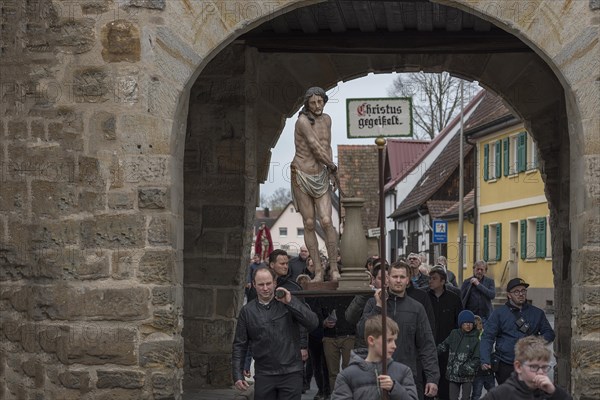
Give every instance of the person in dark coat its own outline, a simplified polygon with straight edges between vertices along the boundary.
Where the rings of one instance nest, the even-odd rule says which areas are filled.
[[[446,283],[446,271],[441,267],[435,266],[430,271],[429,289],[427,293],[431,302],[436,323],[435,328],[433,332],[436,345],[442,343],[449,335],[452,330],[458,328],[457,321],[459,313],[463,310],[462,303],[459,296],[448,290],[448,286]],[[438,387],[438,396],[441,400],[445,400],[449,398],[449,383],[443,372],[446,370],[448,359],[448,352],[438,353],[438,359],[441,375]]]
[[[302,245],[299,250],[299,255],[290,259],[289,262],[289,273],[290,279],[295,281],[299,275],[304,273],[307,265],[307,259],[309,256],[309,252],[306,246]],[[311,279],[315,277],[313,272],[313,276]]]
[[[529,285],[523,279],[515,278],[509,281],[507,285],[507,294],[508,300],[505,304],[494,311],[484,325],[484,330],[481,340],[481,360],[482,368],[486,370],[492,367],[492,348],[498,361],[495,374],[498,384],[502,384],[510,376],[515,358],[515,345],[518,339],[528,336],[541,336],[548,342],[553,342],[555,334],[543,310],[527,303],[527,289]]]
[[[238,317],[232,349],[232,373],[235,387],[242,392],[248,390],[249,386],[244,378],[243,371],[246,352],[251,349],[255,362],[255,399],[263,399],[274,398],[292,400],[301,400],[303,367],[300,341],[301,335],[300,326],[310,332],[318,326],[318,318],[305,303],[301,301],[284,288],[276,288],[279,295],[275,296],[275,274],[272,269],[260,268],[255,271],[253,284],[257,290],[257,298],[243,306]]]
[[[421,304],[407,295],[406,291],[410,278],[409,266],[403,262],[392,263],[389,273],[389,286],[387,291],[380,289],[376,290],[374,296],[367,301],[362,317],[357,327],[357,335],[362,336],[366,320],[371,316],[381,314],[382,294],[387,297],[387,306],[388,316],[398,323],[401,328],[396,342],[397,348],[393,356],[394,360],[405,364],[411,368],[414,377],[417,373],[417,361],[421,361],[426,378],[426,383],[415,381],[419,398],[423,400],[424,396],[435,397],[438,390],[437,386],[440,375],[437,358],[437,353],[433,336],[425,310]]]
[[[465,280],[461,287],[461,297],[464,308],[472,311],[475,315],[479,315],[485,322],[491,313],[493,309],[491,301],[495,298],[496,293],[494,280],[486,276],[488,267],[486,261],[480,260],[475,262],[473,269],[473,276]]]
[[[572,397],[562,388],[554,384],[547,374],[552,367],[550,363],[551,356],[551,352],[543,338],[532,336],[528,336],[518,340],[515,349],[514,371],[508,379],[502,384],[490,390],[482,399],[485,400],[572,400]]]

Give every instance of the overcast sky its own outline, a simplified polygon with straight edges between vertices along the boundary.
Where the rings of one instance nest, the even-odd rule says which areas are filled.
[[[332,117],[332,147],[335,161],[337,165],[337,144],[374,144],[374,138],[364,139],[347,139],[346,124],[346,98],[367,98],[388,97],[388,89],[392,88],[392,83],[396,74],[370,74],[367,76],[343,83],[327,92],[329,100],[325,107],[324,111]],[[297,117],[297,113],[292,118],[288,119],[275,148],[272,151],[271,164],[267,181],[261,185],[261,194],[268,197],[277,189],[281,187],[290,188],[289,167],[295,153],[293,137],[293,130]]]

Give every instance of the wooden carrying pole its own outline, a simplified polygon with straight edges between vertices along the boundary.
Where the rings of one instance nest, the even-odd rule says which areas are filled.
[[[380,136],[375,141],[378,149],[379,181],[379,220],[380,260],[382,266],[381,271],[381,278],[382,314],[382,374],[387,376],[387,302],[386,279],[386,264],[385,257],[386,251],[385,240],[385,209],[384,186],[384,152],[386,144],[386,140]],[[388,399],[388,392],[382,389],[382,396],[384,400]]]

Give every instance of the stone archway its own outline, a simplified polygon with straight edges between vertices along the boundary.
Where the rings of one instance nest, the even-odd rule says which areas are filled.
[[[230,332],[239,298],[237,294],[248,237],[238,233],[251,219],[258,180],[264,177],[266,154],[295,100],[286,98],[279,104],[274,97],[249,106],[246,97],[258,72],[284,61],[271,56],[267,61],[238,42],[228,47],[235,39],[273,17],[319,1],[202,2],[151,0],[82,3],[68,6],[57,0],[2,5],[3,25],[14,41],[2,44],[2,113],[0,157],[4,177],[0,191],[0,242],[2,321],[1,349],[6,356],[0,363],[0,393],[7,398],[46,396],[61,398],[116,396],[120,398],[178,398],[185,360],[212,379],[205,384],[221,385],[228,368],[226,352],[197,352],[193,359],[183,356],[182,319],[185,315],[184,299],[197,307],[191,316],[202,315],[212,323],[186,323],[199,337],[201,346],[210,347],[220,332]],[[389,71],[406,64],[432,70],[438,68],[477,78],[505,99],[526,122],[541,145],[552,212],[554,248],[562,252],[554,261],[560,333],[556,347],[563,364],[558,370],[561,383],[570,381],[574,394],[581,399],[598,396],[597,350],[600,225],[599,211],[600,143],[598,139],[598,73],[597,6],[595,2],[493,3],[459,0],[442,2],[472,13],[505,29],[530,46],[536,53],[514,59],[519,71],[494,59],[456,57],[442,62],[434,57],[402,57],[394,64],[379,57],[362,57],[357,68],[324,76],[305,70],[295,81],[299,88],[309,82],[330,88],[336,78],[355,77],[370,70]],[[215,134],[185,142],[188,105],[208,105],[190,98],[190,88],[202,73],[201,88],[212,80],[219,94],[226,78],[236,77],[244,95],[227,94],[231,108],[211,107],[221,120],[210,119]],[[254,119],[260,105],[282,116],[269,120]],[[242,164],[232,163],[223,154],[251,154],[255,154]],[[188,188],[203,200],[194,206],[183,206]],[[214,60],[228,60],[239,69],[224,72]],[[517,90],[533,85],[540,98],[522,98],[530,93]],[[194,177],[194,168],[205,168],[210,173]],[[186,246],[200,249],[197,254],[182,254]],[[183,276],[193,289],[184,296]]]

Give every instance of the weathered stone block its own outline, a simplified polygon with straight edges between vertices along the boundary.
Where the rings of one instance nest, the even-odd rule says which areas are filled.
[[[98,254],[94,253],[85,255],[85,262],[76,264],[73,272],[75,277],[79,279],[100,279],[110,277],[109,268],[109,257],[107,253],[98,252]]]
[[[577,340],[573,343],[572,352],[572,368],[578,368],[582,370],[599,371],[600,369],[600,360],[597,356],[598,348],[600,344],[596,341]]]
[[[94,213],[98,211],[102,211],[106,209],[106,194],[102,192],[90,191],[84,190],[80,192],[78,202],[80,211]]]
[[[106,180],[101,172],[100,167],[100,163],[98,159],[91,157],[86,157],[80,156],[78,164],[78,182],[83,185],[87,187],[104,188]]]
[[[141,209],[163,209],[167,207],[168,201],[168,190],[165,188],[142,188],[138,190],[138,207]]]
[[[184,265],[184,275],[187,283],[196,283],[204,285],[229,285],[239,287],[242,282],[240,271],[241,265],[239,259],[219,258],[212,258],[205,257],[201,258],[190,258],[185,260]]]
[[[60,51],[70,54],[80,54],[91,50],[95,43],[94,26],[94,20],[89,18],[79,19],[69,18],[51,27],[52,36],[51,41]]]
[[[113,279],[128,279],[133,277],[135,268],[138,264],[143,252],[142,250],[137,251],[133,250],[127,250],[119,249],[113,252],[112,257],[112,270],[111,275]]]
[[[177,313],[174,309],[159,309],[154,311],[152,321],[148,325],[151,331],[160,331],[171,335],[180,333],[179,321],[179,317]]]
[[[577,276],[576,282],[587,285],[600,285],[600,247],[587,247],[577,251],[575,257],[576,261],[580,266]]]
[[[231,206],[204,206],[202,214],[203,225],[205,229],[216,228],[230,228],[243,226],[245,211],[245,207]]]
[[[231,351],[231,344],[233,340],[234,330],[234,322],[231,320],[186,320],[184,324],[182,335],[184,338],[186,351],[201,353],[226,353]]]
[[[94,249],[99,248],[122,249],[137,247],[143,247],[145,244],[144,236],[145,226],[145,220],[144,216],[138,215],[112,215],[108,216],[99,216],[92,220],[87,220],[82,222],[81,240],[85,247]]]
[[[591,309],[581,310],[580,311],[577,317],[577,325],[580,330],[584,336],[591,333],[600,333],[600,309],[596,309],[590,308]]]
[[[46,138],[45,129],[45,125],[43,120],[32,120],[30,126],[32,140],[33,139],[45,140]]]
[[[108,193],[108,204],[109,208],[117,210],[133,209],[135,200],[134,193],[130,192],[113,191]]]
[[[115,389],[105,389],[93,395],[94,400],[134,400],[147,399],[148,395],[146,391],[142,389],[124,389],[119,388]]]
[[[80,5],[81,5],[81,10],[84,15],[89,14],[102,14],[109,11],[109,0],[83,0]]]
[[[231,354],[215,354],[209,356],[210,378],[211,385],[213,385],[216,387],[226,387],[230,383],[232,379],[231,370]]]
[[[138,275],[138,277],[142,283],[170,283],[173,281],[175,265],[175,258],[173,253],[169,251],[147,251],[140,260]]]
[[[116,20],[110,22],[102,28],[102,56],[105,62],[136,62],[140,60],[140,37],[139,30],[136,24],[126,20]]]
[[[194,253],[198,253],[205,256],[208,255],[222,255],[224,251],[225,245],[225,234],[220,231],[213,231],[206,229],[202,229],[199,233],[199,237],[196,235],[193,236],[197,238],[194,243]]]
[[[76,70],[74,74],[73,81],[74,82],[73,91],[75,101],[81,103],[101,103],[110,100],[108,96],[111,90],[110,84],[110,80],[106,71],[95,67]]]
[[[161,373],[153,373],[151,378],[154,398],[158,400],[176,400],[175,389],[178,385],[177,379],[174,373],[167,374]]]
[[[67,215],[78,212],[78,198],[76,185],[62,182],[35,181],[31,183],[32,193],[32,209],[35,214],[42,217],[46,217],[55,218],[59,216]]]
[[[152,9],[164,10],[166,5],[166,0],[128,0],[128,5],[131,7],[136,7]]]
[[[116,140],[116,118],[114,114],[105,112],[100,112],[93,115],[95,116],[93,118],[98,133],[100,133],[104,139],[109,140]]]
[[[213,316],[215,299],[214,298],[214,293],[213,289],[205,289],[190,287],[184,287],[184,317],[196,318],[200,317],[203,318],[209,318]]]
[[[249,249],[243,247],[243,232],[232,232],[227,235],[227,255],[243,257],[242,254],[247,254]]]
[[[14,292],[10,298],[14,308],[23,311],[27,310],[31,318],[36,319],[48,318],[62,320],[93,319],[124,320],[136,320],[148,318],[149,314],[148,304],[150,299],[149,290],[143,287],[123,288],[91,289],[54,286],[39,286],[25,287]]]
[[[156,368],[181,368],[183,365],[183,342],[178,340],[170,340],[168,341],[158,341],[142,343],[139,347],[139,362],[141,367]]]
[[[136,389],[144,387],[145,375],[143,372],[132,370],[98,370],[97,373],[98,379],[96,387],[100,389],[113,388]]]
[[[7,133],[8,139],[27,139],[28,135],[28,130],[26,121],[8,121],[7,128]]]
[[[71,389],[89,389],[90,376],[88,371],[65,371],[58,374],[58,378],[61,384],[65,387]]]
[[[27,185],[25,181],[21,182],[16,182],[2,181],[2,189],[0,192],[0,211],[13,212],[22,212],[27,204]]]
[[[88,324],[81,326],[73,327],[63,336],[51,338],[48,334],[48,339],[41,345],[44,350],[52,352],[56,351],[59,360],[66,364],[78,363],[88,365],[95,365],[109,363],[121,365],[133,365],[137,363],[135,352],[137,337],[137,329],[133,329],[117,327],[110,327],[104,324]]]
[[[52,122],[48,124],[48,139],[53,142],[58,142],[61,146],[61,148],[65,150],[82,151],[84,145],[82,136],[80,131],[74,131],[67,126],[62,122]]]
[[[31,243],[31,250],[59,248],[64,249],[65,246],[77,244],[77,239],[79,235],[79,226],[78,221],[61,221],[57,222],[46,222],[28,226]]]
[[[170,221],[169,217],[165,217],[155,216],[157,217],[152,217],[148,229],[148,244],[155,246],[163,246],[171,244],[171,234],[172,236]]]
[[[175,291],[173,287],[169,286],[154,286],[152,289],[152,304],[156,306],[160,306],[172,304],[174,303],[175,295]]]
[[[225,289],[217,289],[216,314],[220,316],[231,318],[235,318],[237,309],[240,302],[239,296],[241,292],[239,290]]]

